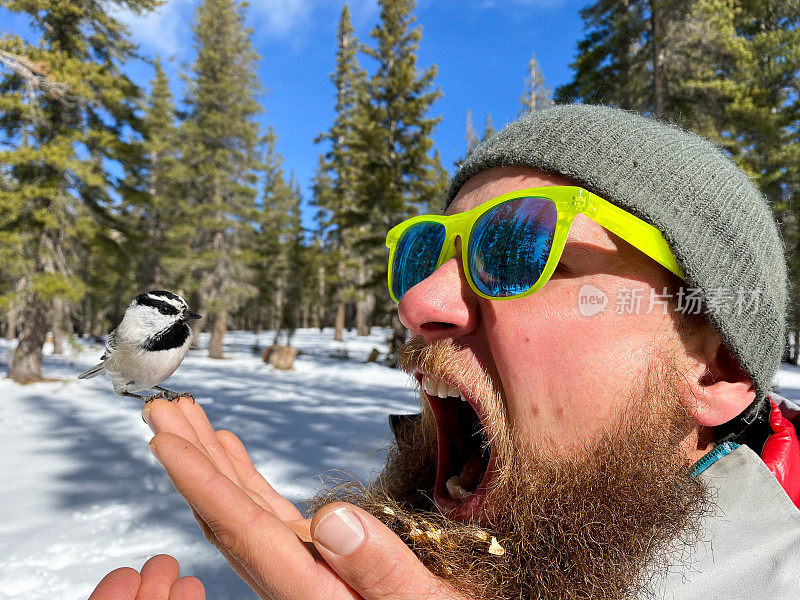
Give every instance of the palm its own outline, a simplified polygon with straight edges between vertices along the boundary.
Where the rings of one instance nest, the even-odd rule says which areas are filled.
[[[236,572],[264,599],[292,597],[324,597],[332,600],[360,598],[322,559],[311,542],[310,524],[292,503],[275,491],[255,468],[242,443],[234,434],[224,430],[214,431],[201,406],[185,399],[177,402],[153,401],[150,405],[149,423],[158,434],[155,440],[161,462],[172,459],[174,468],[168,469],[174,485],[189,503],[204,534],[220,551]]]

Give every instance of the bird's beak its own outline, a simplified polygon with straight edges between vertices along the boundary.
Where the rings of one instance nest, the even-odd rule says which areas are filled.
[[[192,312],[185,312],[183,316],[184,319],[193,320],[195,320],[203,318],[202,315]]]

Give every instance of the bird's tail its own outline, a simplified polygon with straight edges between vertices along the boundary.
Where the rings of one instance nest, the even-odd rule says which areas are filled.
[[[101,362],[84,372],[77,376],[80,379],[85,379],[94,377],[100,374],[105,369],[105,364]]]

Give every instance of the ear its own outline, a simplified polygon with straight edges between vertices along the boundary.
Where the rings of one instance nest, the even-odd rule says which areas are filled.
[[[704,330],[704,335],[699,344],[698,353],[693,356],[692,366],[687,374],[690,395],[688,409],[694,420],[701,426],[714,427],[723,424],[737,416],[755,400],[756,392],[752,381],[723,341],[720,335],[713,326],[708,325]]]

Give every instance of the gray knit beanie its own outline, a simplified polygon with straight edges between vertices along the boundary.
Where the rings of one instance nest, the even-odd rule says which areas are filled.
[[[467,157],[452,180],[445,200],[448,206],[464,183],[475,174],[493,167],[519,165],[564,176],[660,229],[685,275],[688,288],[697,288],[709,319],[752,380],[757,394],[756,401],[739,417],[744,427],[764,411],[764,397],[769,391],[783,354],[787,297],[787,274],[782,241],[766,200],[745,174],[707,140],[664,123],[619,109],[584,105],[566,105],[528,113],[476,147]]]

